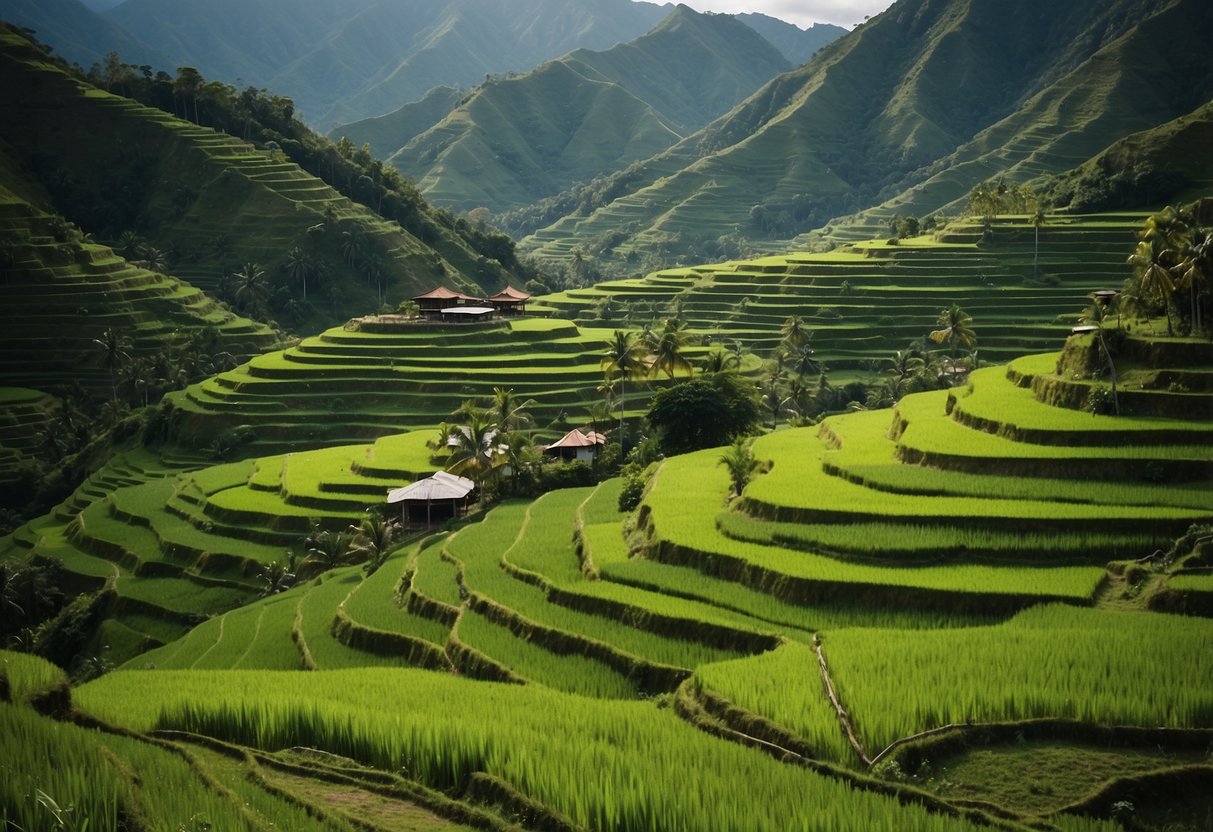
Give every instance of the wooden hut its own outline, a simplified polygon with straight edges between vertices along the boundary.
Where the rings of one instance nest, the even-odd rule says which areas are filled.
[[[486,299],[488,304],[492,305],[501,315],[520,315],[525,314],[527,301],[532,297],[526,293],[507,285],[502,291]]]
[[[577,461],[592,462],[606,442],[606,438],[603,434],[592,431],[586,433],[574,428],[558,441],[544,447],[544,453],[551,456],[557,456],[566,461]]]
[[[413,297],[412,300],[417,303],[421,313],[427,317],[438,317],[447,308],[460,306],[469,302],[478,302],[479,300],[450,289],[443,285],[439,285],[424,294]]]
[[[402,522],[407,526],[415,526],[423,523],[427,526],[465,514],[475,484],[472,480],[445,472],[440,470],[431,476],[401,488],[390,491],[387,496],[388,506],[400,505]]]

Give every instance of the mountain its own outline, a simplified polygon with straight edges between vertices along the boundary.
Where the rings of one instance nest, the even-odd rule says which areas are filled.
[[[579,50],[521,76],[487,82],[432,128],[410,139],[407,134],[385,146],[396,149],[387,159],[404,174],[416,180],[427,198],[435,204],[465,210],[482,206],[498,212],[531,204],[579,182],[607,174],[658,153],[736,104],[765,81],[790,67],[781,54],[757,33],[731,16],[701,14],[681,5],[646,36],[603,52]],[[350,136],[357,144],[365,135],[354,125]]]
[[[158,69],[171,67],[169,58],[163,53],[147,45],[116,24],[110,21],[77,0],[0,0],[0,18],[33,31],[40,42],[53,46],[55,52],[69,61],[87,69],[95,63],[104,63],[106,53],[113,51],[118,53],[124,62],[136,65],[152,65]]]
[[[792,64],[797,66],[806,62],[818,51],[832,41],[846,34],[848,29],[830,24],[816,23],[804,29],[781,19],[758,13],[742,13],[734,16],[756,31],[777,48]]]
[[[243,86],[249,84],[291,96],[312,125],[330,125],[378,115],[420,98],[436,85],[473,85],[489,74],[526,70],[577,48],[605,49],[643,34],[666,15],[668,7],[622,0],[458,0],[441,4],[423,0],[239,0],[128,0],[106,14],[109,19],[168,53],[176,63],[194,65],[207,76]]]
[[[449,86],[437,86],[430,90],[421,100],[408,103],[391,113],[335,127],[327,134],[334,140],[346,137],[357,146],[369,144],[377,157],[387,157],[394,149],[402,147],[424,132],[432,128],[468,99],[472,93],[464,88]]]
[[[675,257],[716,257],[721,237],[738,234],[751,244],[785,247],[789,237],[878,202],[881,210],[851,222],[851,236],[870,235],[893,212],[924,215],[959,202],[976,183],[1003,172],[1017,182],[1070,168],[1122,137],[1185,114],[1213,95],[1213,69],[1203,45],[1213,38],[1213,8],[1201,0],[1124,0],[1061,4],[1039,0],[1024,0],[1012,17],[1001,6],[962,0],[904,0],[820,52],[805,66],[774,80],[727,115],[667,151],[567,201],[579,209],[538,232],[523,244],[543,256],[562,258],[591,240],[610,240],[621,256],[663,247]]]
[[[211,95],[186,110],[199,124],[96,88],[52,63],[26,40],[9,32],[0,46],[0,145],[49,198],[38,207],[56,211],[88,233],[114,241],[134,235],[158,251],[165,269],[265,320],[269,314],[303,332],[426,290],[442,279],[467,291],[498,290],[506,280],[524,281],[512,272],[514,252],[508,238],[472,231],[426,204],[410,185],[384,173],[377,162],[333,145],[290,117],[288,100],[261,94]],[[173,108],[172,82],[134,76],[115,85]],[[232,285],[233,272],[250,263],[262,268],[260,304],[240,298]],[[286,265],[294,252],[305,262],[292,278]]]
[[[1193,112],[1153,129],[1136,133],[1118,141],[1083,164],[1062,174],[1046,178],[1040,186],[1050,203],[1078,212],[1122,209],[1130,205],[1181,204],[1213,192],[1213,100]]]

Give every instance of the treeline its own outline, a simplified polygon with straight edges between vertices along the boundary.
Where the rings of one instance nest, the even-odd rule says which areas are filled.
[[[512,240],[504,234],[476,228],[472,223],[447,211],[429,206],[415,186],[394,168],[372,157],[369,145],[357,149],[347,140],[335,142],[313,131],[296,118],[293,99],[250,86],[242,90],[217,80],[206,80],[194,67],[179,67],[175,77],[164,71],[154,72],[150,65],[135,66],[123,63],[115,52],[108,55],[104,65],[94,65],[87,74],[88,80],[110,91],[283,154],[288,159],[345,195],[393,221],[430,246],[441,249],[445,229],[462,239],[474,252],[499,265],[484,264],[482,279],[504,281],[506,274],[520,268]]]

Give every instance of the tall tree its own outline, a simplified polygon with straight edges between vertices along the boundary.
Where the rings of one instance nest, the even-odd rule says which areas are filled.
[[[234,294],[234,298],[239,305],[253,314],[259,314],[264,312],[265,301],[268,297],[269,289],[266,283],[264,270],[257,264],[252,262],[247,262],[240,270],[231,274],[236,286]]]
[[[178,75],[173,85],[174,95],[182,95],[183,103],[183,114],[185,118],[189,118],[188,104],[192,101],[194,114],[193,121],[199,124],[198,107],[198,93],[203,83],[203,75],[195,68],[186,66],[177,68]]]
[[[626,407],[626,379],[640,377],[646,374],[645,350],[633,332],[615,330],[610,340],[604,343],[605,348],[600,358],[600,367],[604,370],[607,381],[617,379],[620,384],[619,404],[620,412],[619,441],[623,446],[624,426]]]
[[[656,337],[652,349],[651,373],[665,372],[672,381],[676,371],[682,371],[693,375],[693,366],[683,353],[690,340],[685,322],[667,318],[661,331]]]
[[[99,353],[102,366],[108,371],[110,377],[112,400],[117,400],[117,391],[116,374],[119,368],[131,361],[131,339],[112,328],[106,328],[99,339],[94,339],[93,344]]]
[[[1140,240],[1127,262],[1132,266],[1141,295],[1147,298],[1156,298],[1162,302],[1166,316],[1169,336],[1174,335],[1170,298],[1177,285],[1171,272],[1168,267],[1172,252],[1160,235]]]
[[[929,337],[936,343],[948,345],[953,364],[960,346],[971,347],[976,343],[977,337],[975,332],[972,328],[972,317],[957,304],[953,303],[947,308],[940,311],[937,321],[938,329],[930,332]]]
[[[533,424],[533,418],[528,410],[537,405],[536,400],[532,399],[521,400],[513,390],[497,387],[493,388],[493,398],[489,408],[488,415],[503,433],[512,433],[517,431],[529,429]]]

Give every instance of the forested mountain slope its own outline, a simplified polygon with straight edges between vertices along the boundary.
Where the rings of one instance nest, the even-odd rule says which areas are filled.
[[[446,214],[439,216],[405,183],[376,174],[375,166],[315,135],[291,117],[288,100],[261,95],[234,97],[227,88],[208,86],[192,95],[174,95],[172,82],[147,82],[146,95],[154,101],[163,96],[168,110],[180,101],[190,118],[226,126],[234,120],[260,145],[100,90],[72,76],[15,34],[0,44],[0,100],[8,117],[0,126],[0,138],[11,147],[11,156],[43,184],[58,211],[86,231],[111,241],[131,233],[155,246],[175,273],[235,301],[238,287],[230,285],[232,274],[250,262],[265,272],[256,291],[262,304],[241,301],[241,308],[284,316],[281,322],[305,330],[427,290],[438,279],[476,291],[478,280],[495,292],[510,275],[499,261],[511,253],[495,251],[492,263]],[[312,174],[290,161],[292,157],[310,166]],[[288,268],[288,260],[303,260],[302,268]],[[365,200],[382,213],[377,213],[351,197]]]
[[[128,0],[106,14],[109,19],[171,55],[178,64],[191,64],[208,76],[267,88],[294,98],[309,124],[320,127],[381,114],[420,97],[437,85],[468,85],[482,80],[485,74],[525,70],[579,47],[604,48],[633,39],[649,29],[668,12],[668,7],[622,0],[462,0],[440,4],[425,0],[291,0]]]
[[[118,25],[106,19],[77,0],[0,0],[0,19],[35,31],[38,41],[52,46],[56,54],[87,69],[94,63],[103,63],[108,52],[117,52],[123,61],[135,65],[150,65],[158,69],[169,70],[173,68],[167,55],[140,41]]]
[[[682,5],[651,32],[633,42],[600,53],[581,49],[519,77],[486,82],[456,109],[420,136],[400,138],[379,149],[402,173],[416,180],[427,198],[438,204],[466,210],[483,205],[496,212],[530,204],[581,181],[609,173],[659,152],[736,104],[768,79],[791,67],[778,50],[747,26],[727,15],[702,15]]]
[[[544,256],[565,257],[575,246],[601,255],[607,245],[619,257],[634,249],[663,249],[672,257],[711,257],[721,236],[735,232],[751,243],[783,239],[819,226],[834,217],[906,193],[895,206],[903,212],[925,215],[965,195],[974,184],[1000,172],[1021,180],[1073,167],[1119,138],[1189,112],[1213,94],[1213,68],[1203,47],[1213,36],[1213,9],[1199,0],[1125,0],[1060,4],[1025,0],[1009,15],[1006,6],[957,0],[904,0],[821,52],[804,67],[774,80],[736,109],[685,141],[580,195],[576,212],[537,232],[526,244]]]

